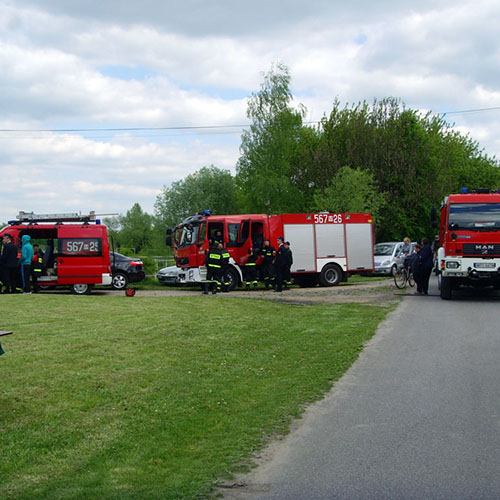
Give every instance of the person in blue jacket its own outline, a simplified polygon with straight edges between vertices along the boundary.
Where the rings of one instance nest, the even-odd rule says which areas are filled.
[[[22,235],[22,242],[21,257],[19,261],[20,268],[21,272],[21,278],[23,286],[23,293],[31,293],[30,286],[31,264],[34,254],[33,248],[30,242],[32,238],[28,235]]]
[[[421,242],[422,248],[418,254],[418,263],[420,274],[421,281],[420,282],[420,290],[417,285],[417,293],[419,292],[423,295],[428,295],[429,281],[433,266],[433,253],[431,247],[427,238],[423,238]]]

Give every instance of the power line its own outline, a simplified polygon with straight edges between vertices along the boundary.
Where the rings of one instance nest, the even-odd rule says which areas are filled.
[[[456,111],[450,111],[442,113],[443,116],[450,114],[458,114],[467,113],[482,112],[487,111],[500,110],[500,107],[492,107],[488,108],[482,108],[466,110]]]
[[[69,132],[117,132],[144,131],[177,130],[208,130],[217,129],[240,128],[248,127],[251,124],[241,124],[237,125],[217,125],[195,126],[183,126],[161,127],[133,127],[111,128],[84,128],[62,129],[0,129],[0,132],[48,132],[52,133]]]
[[[81,133],[92,132],[134,132],[157,131],[186,131],[209,130],[240,129],[250,127],[251,124],[235,124],[231,125],[212,125],[190,126],[151,127],[115,127],[111,128],[107,127],[103,128],[69,128],[47,129],[0,129],[0,132],[7,133],[73,133],[77,132]],[[439,114],[443,116],[454,114],[459,114],[483,112],[500,110],[500,106],[498,107],[481,108],[452,111],[447,111]],[[321,119],[314,121],[305,121],[304,124],[320,123]]]

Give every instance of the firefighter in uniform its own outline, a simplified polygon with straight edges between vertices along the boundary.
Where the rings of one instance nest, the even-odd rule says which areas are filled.
[[[275,260],[276,280],[276,285],[275,292],[282,292],[285,269],[288,263],[288,250],[285,246],[283,237],[279,237],[278,240],[279,247],[276,256]]]
[[[212,292],[212,294],[216,294],[220,287],[221,274],[222,266],[222,257],[221,253],[218,248],[211,247],[208,251],[206,257],[205,265],[207,269],[207,273],[204,290],[203,294],[208,294],[209,288]]]
[[[228,276],[228,272],[230,255],[227,249],[225,249],[222,243],[218,243],[218,249],[221,254],[222,259],[221,260],[221,266],[222,264],[221,273],[222,291],[228,293],[230,284]]]
[[[42,265],[44,252],[41,249],[38,244],[33,244],[33,249],[34,255],[31,264],[31,278],[33,286],[33,290],[36,294],[39,290],[38,283],[38,277],[40,277],[43,269]]]
[[[251,247],[248,252],[249,254],[246,262],[243,267],[243,275],[245,287],[248,291],[252,285],[255,289],[258,283],[257,280],[257,271],[256,262],[259,256],[257,250]]]
[[[283,288],[284,290],[288,290],[291,284],[291,267],[293,263],[293,259],[292,252],[290,248],[290,243],[291,242],[287,241],[284,243],[286,250],[287,248],[287,261],[284,269],[283,278]]]
[[[261,270],[266,290],[272,287],[274,279],[275,274],[274,269],[274,260],[276,256],[276,250],[270,244],[269,239],[263,239],[263,246],[261,250],[262,260],[262,265]]]
[[[223,244],[223,235],[221,230],[217,230],[215,234],[212,239],[213,241],[214,246],[216,246],[217,247],[219,243],[222,244]]]

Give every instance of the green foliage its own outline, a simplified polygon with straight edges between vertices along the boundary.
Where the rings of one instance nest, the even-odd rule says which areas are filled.
[[[476,142],[452,129],[443,119],[408,109],[397,99],[388,98],[369,106],[366,102],[341,108],[339,102],[335,101],[331,114],[323,119],[318,130],[318,141],[302,183],[313,187],[315,201],[326,193],[324,186],[330,186],[343,166],[369,173],[374,182],[373,187],[376,204],[381,209],[375,221],[379,240],[398,240],[407,234],[415,240],[432,233],[429,216],[431,206],[438,206],[445,195],[458,191],[461,185],[478,187],[478,182],[487,187],[499,185],[499,170],[497,161],[482,154]],[[341,190],[331,196],[343,196]],[[379,204],[382,196],[384,200],[383,206]]]
[[[163,191],[157,197],[155,205],[155,225],[162,227],[164,232],[166,228],[175,226],[187,216],[205,209],[211,209],[214,214],[225,214],[238,213],[238,205],[235,182],[233,177],[229,171],[218,168],[212,165],[201,169],[181,180],[174,182],[169,188],[165,187]]]
[[[144,270],[147,276],[151,276],[156,274],[156,266],[155,261],[151,257],[145,256],[141,256],[141,260],[143,261],[144,266]]]
[[[144,212],[138,203],[135,203],[130,210],[128,210],[125,216],[120,216],[119,221],[121,228],[118,240],[120,246],[130,247],[135,248],[135,252],[138,253],[151,243],[152,216]]]
[[[319,190],[314,194],[313,201],[313,209],[316,211],[327,211],[337,213],[370,213],[376,220],[384,204],[385,199],[384,195],[378,192],[373,176],[369,171],[347,167],[341,167],[331,181],[323,190]]]
[[[298,110],[291,108],[292,94],[289,87],[291,79],[289,69],[282,64],[275,64],[265,76],[260,92],[253,94],[248,104],[247,115],[252,121],[249,131],[243,131],[240,149],[242,154],[237,163],[237,182],[241,190],[247,211],[267,213],[292,212],[301,211],[303,206],[303,195],[298,185],[294,181],[294,171],[292,160],[302,132],[302,121],[305,114],[305,108],[300,106]]]

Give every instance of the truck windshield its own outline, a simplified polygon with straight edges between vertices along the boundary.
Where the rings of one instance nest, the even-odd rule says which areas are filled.
[[[496,203],[455,203],[450,205],[449,220],[449,224],[454,225],[453,229],[481,230],[496,229],[500,229],[500,204]]]
[[[196,242],[197,235],[199,227],[198,225],[195,226],[191,225],[183,226],[178,245],[180,247],[186,247]]]

